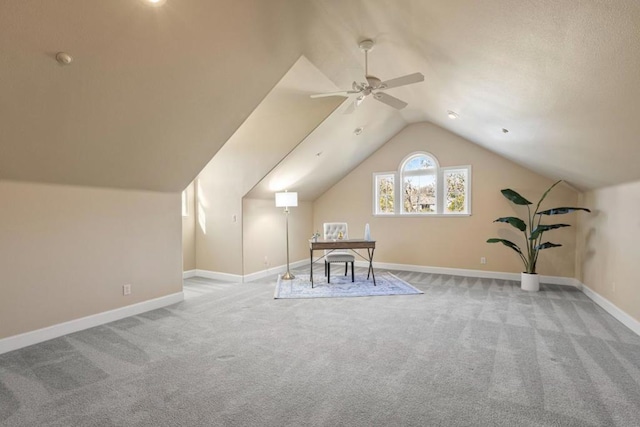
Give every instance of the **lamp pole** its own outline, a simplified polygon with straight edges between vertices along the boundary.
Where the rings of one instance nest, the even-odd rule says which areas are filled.
[[[290,271],[289,244],[289,227],[288,223],[289,211],[289,207],[293,207],[298,206],[298,198],[296,192],[287,192],[285,189],[285,192],[279,192],[275,194],[275,201],[276,207],[284,207],[285,218],[286,228],[286,248],[287,266],[286,273],[280,279],[289,280],[296,278]]]
[[[289,213],[289,209],[290,208],[286,207],[284,213],[285,211],[286,233],[286,243],[287,265],[287,269],[286,273],[282,276],[282,279],[286,280],[290,280],[295,278],[295,277],[290,271],[290,266],[289,268],[290,263],[289,258],[289,230],[288,221]]]

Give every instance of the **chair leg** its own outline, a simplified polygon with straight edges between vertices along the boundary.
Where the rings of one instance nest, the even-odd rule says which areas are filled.
[[[345,271],[344,276],[347,276],[348,268],[348,262],[345,262]]]
[[[351,264],[352,281],[353,283],[354,281],[354,277],[355,279],[354,272],[354,261],[352,261]]]
[[[325,259],[324,264],[324,274],[326,278],[327,276],[327,262]]]
[[[327,262],[327,283],[330,283],[330,269],[331,263],[329,262]]]

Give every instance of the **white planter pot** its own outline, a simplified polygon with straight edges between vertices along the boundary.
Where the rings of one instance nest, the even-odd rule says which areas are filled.
[[[539,274],[532,274],[521,272],[521,288],[522,290],[535,292],[539,291]]]

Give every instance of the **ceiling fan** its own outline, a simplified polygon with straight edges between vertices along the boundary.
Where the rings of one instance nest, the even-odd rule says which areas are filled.
[[[419,72],[407,75],[384,81],[368,73],[368,52],[374,47],[374,42],[368,38],[359,42],[359,48],[364,52],[365,58],[365,78],[366,82],[359,82],[354,81],[352,84],[352,90],[316,94],[310,95],[313,98],[332,96],[344,96],[357,95],[356,99],[349,107],[345,113],[350,113],[364,101],[368,97],[372,95],[373,99],[377,100],[399,110],[407,106],[407,103],[384,92],[385,90],[424,81],[424,76]]]

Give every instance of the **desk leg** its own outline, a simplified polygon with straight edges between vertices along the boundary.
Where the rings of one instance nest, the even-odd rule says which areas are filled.
[[[310,278],[312,289],[314,285],[313,282],[313,251],[314,250],[310,249]]]
[[[374,286],[376,286],[375,276],[372,264],[373,257],[375,249],[376,248],[368,248],[367,251],[368,251],[369,259],[369,266],[368,270],[367,279],[368,280],[370,274],[373,279]]]

